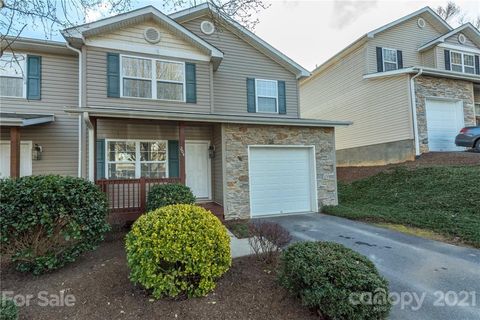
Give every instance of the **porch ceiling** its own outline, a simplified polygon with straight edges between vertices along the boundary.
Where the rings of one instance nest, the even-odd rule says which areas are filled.
[[[42,114],[20,113],[6,113],[2,112],[0,115],[0,124],[3,126],[20,126],[20,127],[33,125],[47,123],[54,121],[54,115],[50,114]]]
[[[74,107],[65,107],[65,112],[72,114],[87,113],[91,117],[131,118],[143,119],[179,121],[199,122],[222,123],[250,124],[265,125],[280,125],[308,127],[324,127],[347,126],[353,123],[350,121],[336,121],[298,118],[287,118],[260,116],[244,116],[221,114],[188,113],[182,112],[170,112],[154,110],[127,108],[93,107],[86,107],[82,108]]]

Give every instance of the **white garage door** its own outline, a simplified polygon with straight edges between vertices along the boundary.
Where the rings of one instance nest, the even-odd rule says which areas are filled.
[[[314,165],[313,148],[305,147],[250,147],[249,169],[250,179],[251,215],[258,216],[275,214],[316,211],[315,201]]]
[[[430,151],[454,151],[463,150],[463,148],[457,147],[454,142],[456,136],[464,125],[464,121],[463,106],[462,102],[428,99],[426,102],[427,128],[428,132],[428,143]]]

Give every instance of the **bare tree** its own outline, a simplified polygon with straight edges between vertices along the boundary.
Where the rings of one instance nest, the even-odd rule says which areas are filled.
[[[132,0],[0,0],[0,40],[1,44],[0,53],[0,58],[6,50],[12,51],[12,44],[27,30],[42,30],[45,39],[51,39],[58,34],[60,30],[88,22],[91,15],[95,13],[97,18],[102,18],[96,12],[102,12],[103,16],[109,16],[128,11],[132,5]],[[163,10],[170,12],[207,2],[214,8],[216,13],[212,14],[234,19],[247,28],[253,29],[258,21],[254,15],[269,6],[262,0],[164,0],[161,5]]]
[[[453,1],[448,1],[445,6],[438,6],[436,11],[443,19],[447,21],[451,21],[454,17],[458,17],[457,21],[459,24],[463,24],[469,22],[473,25],[478,29],[480,29],[480,16],[477,16],[475,19],[469,20],[466,15],[462,10],[460,6]]]

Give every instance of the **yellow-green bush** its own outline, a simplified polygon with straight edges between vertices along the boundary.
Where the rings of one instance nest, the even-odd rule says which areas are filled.
[[[126,238],[126,248],[128,265],[131,271],[130,278],[134,283],[138,283],[147,289],[152,291],[153,297],[158,298],[167,296],[174,297],[185,294],[189,297],[203,296],[214,289],[216,279],[226,272],[231,265],[230,246],[230,241],[225,228],[216,216],[203,208],[193,205],[180,204],[163,207],[143,215],[134,223]]]

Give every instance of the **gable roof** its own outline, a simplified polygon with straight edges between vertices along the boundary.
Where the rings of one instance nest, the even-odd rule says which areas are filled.
[[[231,18],[224,15],[215,8],[210,3],[202,3],[202,4],[183,10],[174,13],[169,16],[174,20],[184,21],[188,20],[192,17],[198,17],[210,11],[214,13],[224,21],[231,27],[231,31],[261,52],[277,62],[293,73],[296,74],[297,78],[301,78],[310,76],[310,72],[278,50]]]
[[[462,32],[473,42],[480,48],[480,31],[474,27],[471,23],[466,23],[455,29],[427,43],[419,48],[418,51],[421,52],[429,49],[439,44],[445,42],[449,38],[457,33]]]
[[[433,10],[427,6],[412,13],[396,20],[374,30],[367,33],[368,38],[373,38],[376,34],[382,32],[395,26],[416,16],[420,15],[424,18],[435,27],[444,32],[452,31],[452,27]]]
[[[312,77],[306,79],[301,83],[305,83],[314,78],[314,77],[325,69],[337,62],[350,53],[357,49],[368,41],[368,38],[374,38],[376,34],[380,33],[414,17],[420,15],[426,19],[430,23],[437,26],[437,28],[441,28],[444,32],[448,32],[452,30],[452,27],[444,20],[433,10],[427,6],[410,14],[396,20],[383,26],[373,30],[362,36],[353,42],[316,68],[312,72]]]
[[[95,35],[131,25],[151,19],[158,23],[176,35],[184,39],[211,56],[212,60],[219,62],[223,57],[223,53],[218,49],[181,25],[151,5],[125,13],[66,29],[61,32],[66,40],[74,45],[79,45],[84,44],[85,37]]]

